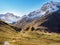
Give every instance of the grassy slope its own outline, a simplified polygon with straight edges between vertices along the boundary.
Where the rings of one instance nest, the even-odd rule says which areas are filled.
[[[0,21],[0,45],[3,45],[4,41],[10,40],[14,37],[16,33],[14,29],[9,25],[2,21]]]
[[[14,45],[60,45],[60,34],[51,33],[47,33],[36,31],[38,32],[34,31],[32,32],[20,33],[18,33],[18,38],[17,36],[16,42],[12,43]]]
[[[9,25],[4,23],[5,22],[0,21],[0,45],[3,45],[4,42],[7,41],[12,45],[60,45],[60,34],[52,33],[47,33],[36,31],[26,31],[25,33],[21,32],[20,34],[20,32],[16,33],[14,29]]]

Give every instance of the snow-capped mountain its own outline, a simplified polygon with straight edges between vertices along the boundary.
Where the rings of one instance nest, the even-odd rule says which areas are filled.
[[[46,3],[40,8],[42,9],[39,9],[30,13],[27,15],[23,16],[20,20],[21,21],[18,21],[15,25],[18,27],[22,27],[32,22],[33,21],[38,19],[42,16],[46,14],[52,13],[57,11],[60,10],[60,2],[57,2],[51,1]]]
[[[54,12],[60,9],[60,2],[56,2],[53,1],[49,2],[48,2],[41,7],[41,9],[39,9],[35,11],[34,11],[29,14],[28,15],[29,18],[33,18],[40,17],[45,14],[48,13]]]
[[[7,13],[5,14],[0,14],[0,19],[6,22],[7,23],[13,23],[17,22],[20,18],[21,17],[16,16],[12,13]]]
[[[49,2],[48,2],[41,7],[41,9],[39,9],[30,13],[29,14],[22,17],[22,19],[25,18],[30,19],[34,19],[39,18],[43,15],[47,13],[55,12],[56,11],[60,9],[60,2],[56,2],[53,1]]]

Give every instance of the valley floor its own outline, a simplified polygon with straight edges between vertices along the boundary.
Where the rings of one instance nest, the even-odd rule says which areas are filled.
[[[60,34],[52,33],[47,33],[36,31],[38,32],[33,31],[31,32],[21,33],[17,33],[16,37],[10,38],[2,38],[0,37],[0,45],[60,45]],[[1,42],[2,39],[4,41]]]

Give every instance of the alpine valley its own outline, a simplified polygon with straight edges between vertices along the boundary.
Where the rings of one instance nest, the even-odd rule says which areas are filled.
[[[57,2],[51,1],[46,3],[41,7],[41,8],[35,11],[31,12],[27,15],[25,15],[21,17],[16,16],[12,13],[0,14],[0,45],[60,45],[60,2]]]

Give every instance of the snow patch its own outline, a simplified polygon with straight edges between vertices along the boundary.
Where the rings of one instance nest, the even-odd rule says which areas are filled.
[[[55,12],[60,9],[55,6],[54,6],[51,8],[47,9],[47,11],[51,12]]]

